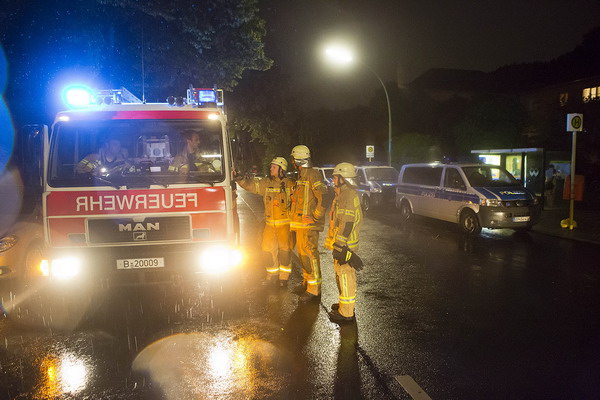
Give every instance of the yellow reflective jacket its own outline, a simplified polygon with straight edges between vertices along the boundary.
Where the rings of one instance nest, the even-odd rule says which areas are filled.
[[[264,204],[265,220],[266,224],[275,227],[290,224],[289,212],[291,203],[290,196],[295,182],[289,178],[281,179],[272,177],[254,178],[248,178],[237,181],[240,186],[249,191],[263,196]]]
[[[322,175],[316,170],[312,168],[301,168],[292,194],[291,217],[291,229],[309,229],[322,231],[324,224],[324,215],[327,207],[325,203],[327,193],[327,189],[322,179]],[[308,220],[311,218],[314,219],[314,222]]]
[[[75,173],[82,173],[95,172],[101,168],[106,168],[107,172],[116,166],[122,165],[126,164],[128,157],[128,153],[126,149],[121,149],[119,153],[112,161],[108,161],[105,148],[101,148],[98,153],[93,153],[88,155],[78,163],[75,169]]]
[[[325,242],[325,247],[332,250],[334,244],[341,246],[347,245],[350,250],[357,251],[359,240],[359,232],[362,221],[362,212],[358,193],[354,187],[346,184],[336,189],[336,195],[334,199],[330,213],[328,236]]]
[[[207,154],[195,152],[189,155],[184,151],[175,156],[169,167],[169,171],[173,172],[186,173],[190,172],[191,169],[203,173],[220,173],[221,169],[220,165],[216,167],[213,164],[211,159],[203,157]]]

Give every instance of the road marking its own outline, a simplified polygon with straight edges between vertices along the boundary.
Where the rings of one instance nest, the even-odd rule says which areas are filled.
[[[395,378],[398,382],[411,397],[415,400],[433,400],[427,394],[414,380],[411,376],[407,375],[403,375],[401,376],[395,376]]]

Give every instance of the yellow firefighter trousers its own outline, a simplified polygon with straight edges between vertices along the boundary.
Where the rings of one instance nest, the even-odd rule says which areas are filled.
[[[357,286],[356,273],[355,269],[348,264],[340,265],[337,260],[334,260],[334,270],[336,274],[336,282],[338,286],[339,294],[339,308],[338,312],[343,316],[347,317],[351,317],[354,315],[354,311],[356,299],[356,290]]]
[[[291,272],[291,250],[290,229],[289,225],[283,225],[275,227],[270,225],[265,225],[262,241],[262,251],[270,253],[270,265],[266,267],[267,274],[269,279],[274,278],[279,274],[279,280],[288,280]]]
[[[315,230],[305,229],[296,229],[296,247],[303,269],[303,281],[305,281],[307,285],[306,291],[314,295],[320,295],[321,277],[320,262],[318,248],[318,242],[319,232]]]

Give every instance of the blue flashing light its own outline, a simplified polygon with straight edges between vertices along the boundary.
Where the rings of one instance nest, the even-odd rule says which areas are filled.
[[[198,95],[200,103],[211,102],[216,102],[216,95],[214,90],[200,90],[198,91],[199,97]]]
[[[84,108],[89,106],[92,104],[94,97],[94,93],[90,88],[83,86],[71,86],[66,88],[63,92],[63,101],[71,108]]]
[[[193,104],[197,106],[205,105],[210,103],[217,104],[219,100],[218,90],[214,89],[202,88],[196,88],[190,87],[187,92],[187,100],[188,104]]]

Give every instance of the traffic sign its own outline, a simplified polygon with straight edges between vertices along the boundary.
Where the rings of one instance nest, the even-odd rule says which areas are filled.
[[[581,132],[583,129],[583,114],[578,114],[572,113],[574,114],[567,114],[567,129],[566,127],[567,132]]]
[[[374,152],[375,150],[373,145],[367,145],[366,148],[366,158],[374,158]]]

